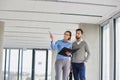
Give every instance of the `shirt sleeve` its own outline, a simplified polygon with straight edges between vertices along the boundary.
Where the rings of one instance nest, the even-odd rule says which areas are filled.
[[[70,43],[70,49],[72,49],[72,43]]]
[[[90,56],[90,51],[87,43],[86,42],[85,50],[87,53],[85,60],[86,63],[89,58]]]
[[[53,43],[52,41],[50,45],[52,50],[55,50],[57,48],[58,42],[58,40],[54,45],[54,41]]]

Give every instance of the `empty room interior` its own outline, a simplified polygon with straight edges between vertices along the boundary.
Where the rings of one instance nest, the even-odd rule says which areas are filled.
[[[55,68],[55,64],[57,52],[57,48],[56,50],[52,50],[51,48],[51,44],[50,33],[52,34],[54,39],[52,42],[54,43],[58,40],[62,40],[64,35],[65,30],[66,31],[71,31],[72,35],[71,38],[70,43],[72,43],[77,40],[76,39],[76,29],[82,29],[84,32],[82,36],[82,39],[86,41],[89,47],[90,52],[90,56],[87,62],[85,62],[85,68],[86,68],[85,72],[86,80],[120,80],[120,39],[120,0],[0,0],[0,80],[55,80],[55,74],[56,76]],[[72,78],[68,80],[75,80],[72,72]]]

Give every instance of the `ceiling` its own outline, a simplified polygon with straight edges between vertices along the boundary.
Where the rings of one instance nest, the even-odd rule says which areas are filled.
[[[76,27],[77,28],[78,28],[80,23],[100,24],[101,23],[108,19],[115,14],[120,11],[120,0],[0,0],[0,21],[4,21],[5,22],[4,39],[4,47],[15,48],[50,48],[49,43],[50,45],[49,30],[54,36],[54,41],[56,41],[58,39],[62,39],[64,31],[68,30],[72,31],[73,35],[74,35]]]

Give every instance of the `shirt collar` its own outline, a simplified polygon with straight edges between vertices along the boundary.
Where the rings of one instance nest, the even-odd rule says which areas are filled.
[[[84,40],[81,38],[80,41],[76,41],[78,45]]]
[[[64,41],[64,39],[61,40],[64,42],[70,42],[68,41]]]

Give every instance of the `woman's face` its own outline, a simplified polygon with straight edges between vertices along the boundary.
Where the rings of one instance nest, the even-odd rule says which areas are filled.
[[[64,35],[64,40],[68,41],[67,40],[70,38],[70,33],[69,32],[65,32]]]

